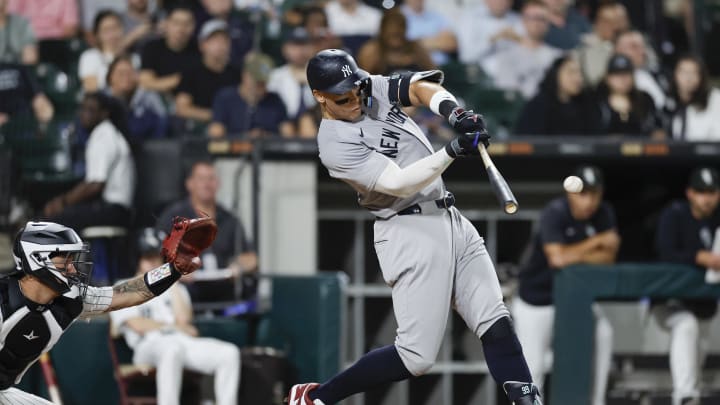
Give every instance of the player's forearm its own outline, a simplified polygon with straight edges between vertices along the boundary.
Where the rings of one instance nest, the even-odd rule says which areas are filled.
[[[375,190],[387,194],[402,198],[406,198],[416,193],[424,188],[438,178],[453,161],[444,148],[433,154],[413,163],[405,168],[401,168],[391,160],[378,179],[375,186]]]
[[[81,182],[72,189],[62,196],[62,198],[64,205],[71,205],[96,197],[103,191],[105,183],[103,182]]]
[[[146,283],[142,274],[124,282],[113,287],[113,295],[111,303],[108,310],[111,311],[137,305],[141,304],[156,296],[151,292]]]
[[[554,268],[562,268],[574,264],[583,262],[583,257],[599,247],[597,239],[589,238],[573,244],[561,244],[557,243],[545,245],[544,249],[549,265]]]
[[[605,248],[606,247],[601,247],[584,255],[580,263],[595,264],[611,264],[615,263],[617,255],[617,249]]]

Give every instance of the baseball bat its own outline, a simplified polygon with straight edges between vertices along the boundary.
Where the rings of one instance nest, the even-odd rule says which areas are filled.
[[[479,152],[495,194],[504,212],[508,214],[514,214],[518,209],[518,203],[506,181],[494,164],[489,155],[484,144],[479,142],[478,147]]]
[[[54,370],[49,356],[46,352],[41,355],[39,360],[44,378],[47,385],[48,390],[50,397],[52,403],[56,405],[61,405],[63,404],[60,393],[57,383]]]

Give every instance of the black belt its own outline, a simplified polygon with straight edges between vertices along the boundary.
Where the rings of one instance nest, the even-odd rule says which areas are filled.
[[[454,206],[455,202],[455,198],[452,192],[447,192],[446,197],[434,201],[435,205],[440,209],[446,209]],[[399,211],[398,211],[396,215],[407,215],[422,214],[422,209],[419,204],[415,204]]]

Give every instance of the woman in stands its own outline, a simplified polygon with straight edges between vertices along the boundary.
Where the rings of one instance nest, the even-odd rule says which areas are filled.
[[[99,12],[94,19],[93,30],[95,41],[95,47],[85,50],[80,56],[78,72],[79,76],[82,81],[82,87],[85,92],[91,92],[104,89],[106,86],[106,78],[109,65],[114,59],[124,51],[125,45],[123,41],[123,24],[120,15],[113,11],[105,10]]]
[[[669,125],[668,132],[674,140],[700,141],[720,141],[720,101],[720,90],[711,87],[706,66],[697,56],[687,55],[680,58],[675,67],[670,96],[665,107],[669,118]]]
[[[609,61],[605,78],[599,83],[596,96],[600,110],[601,132],[608,135],[651,136],[656,139],[661,139],[665,137],[660,112],[656,110],[653,100],[649,94],[636,87],[633,74],[634,68],[630,59],[620,54],[614,54]]]
[[[598,133],[599,119],[598,109],[590,92],[585,88],[582,73],[578,61],[569,55],[565,55],[555,60],[548,70],[540,84],[537,94],[524,106],[519,118],[516,123],[515,133],[521,135],[592,135]]]

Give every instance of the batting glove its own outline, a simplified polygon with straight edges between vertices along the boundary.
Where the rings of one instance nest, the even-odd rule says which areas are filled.
[[[461,107],[455,107],[448,116],[448,121],[457,133],[464,134],[479,132],[482,134],[487,135],[486,124],[482,115],[476,114],[471,110],[465,110]],[[488,146],[487,142],[482,142],[484,143]]]
[[[449,156],[453,158],[479,155],[478,144],[482,143],[487,146],[489,143],[490,136],[486,133],[477,132],[473,133],[461,134],[456,138],[447,144],[445,148]]]

